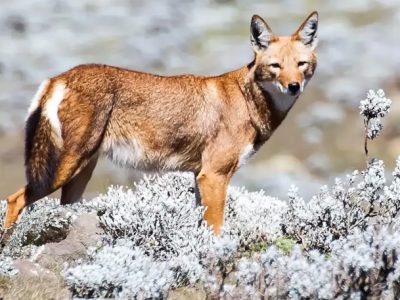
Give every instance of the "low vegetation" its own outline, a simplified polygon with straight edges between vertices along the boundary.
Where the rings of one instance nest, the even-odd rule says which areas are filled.
[[[400,156],[391,175],[386,173],[383,161],[369,158],[368,141],[377,138],[382,128],[381,120],[390,110],[391,102],[381,91],[370,91],[360,107],[365,127],[365,146],[367,165],[365,170],[352,172],[347,178],[337,179],[332,187],[323,186],[315,197],[305,202],[294,185],[290,187],[288,203],[259,192],[251,193],[242,188],[230,187],[228,191],[225,225],[221,237],[216,237],[202,220],[204,208],[195,208],[194,181],[192,174],[172,173],[161,176],[147,176],[137,184],[136,191],[113,186],[104,194],[90,201],[61,207],[56,199],[41,200],[25,214],[15,229],[9,243],[2,251],[0,259],[1,288],[6,295],[17,295],[12,299],[19,299],[16,290],[26,299],[30,292],[16,285],[24,283],[14,265],[16,258],[33,262],[47,242],[58,243],[68,235],[75,218],[94,212],[102,230],[101,244],[87,248],[88,256],[78,260],[65,261],[62,266],[51,271],[62,280],[55,283],[54,288],[67,288],[72,298],[101,299],[178,299],[177,294],[184,289],[179,299],[194,299],[193,293],[212,299],[396,299],[400,296],[400,219],[397,214],[400,209]],[[41,290],[37,299],[50,299],[48,290]],[[3,219],[6,205],[2,200],[0,209]]]

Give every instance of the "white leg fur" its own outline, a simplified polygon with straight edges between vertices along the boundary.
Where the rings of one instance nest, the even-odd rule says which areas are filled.
[[[57,83],[54,88],[54,91],[50,99],[48,99],[44,113],[45,115],[48,119],[53,129],[57,135],[60,140],[62,141],[61,127],[61,123],[58,116],[58,112],[59,106],[63,99],[64,99],[65,93],[66,85],[61,83]]]

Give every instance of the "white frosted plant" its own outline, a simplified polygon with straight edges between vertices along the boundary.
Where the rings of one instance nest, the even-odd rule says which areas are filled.
[[[223,237],[216,239],[207,256],[202,260],[202,264],[205,268],[207,270],[204,276],[203,280],[204,284],[204,288],[208,294],[214,295],[218,295],[222,296],[227,291],[223,292],[225,287],[229,290],[229,285],[225,286],[229,275],[233,272],[235,264],[234,262],[235,256],[237,252],[237,241],[227,236],[223,236]]]
[[[204,277],[204,271],[202,267],[198,262],[198,258],[191,254],[173,257],[167,260],[161,261],[150,255],[146,254],[144,250],[135,246],[133,241],[119,239],[114,246],[105,246],[100,249],[89,249],[90,257],[88,261],[82,264],[69,268],[67,264],[62,272],[67,284],[75,297],[85,298],[100,297],[109,297],[119,299],[145,299],[149,298],[164,299],[168,294],[168,290],[175,287],[193,285]]]
[[[202,207],[194,207],[195,200],[193,184],[193,177],[189,174],[167,174],[163,176],[146,176],[136,185],[137,191],[111,186],[106,194],[85,203],[86,206],[98,211],[98,218],[108,237],[108,243],[120,239],[128,239],[147,253],[158,259],[166,259],[185,254],[190,254],[198,256],[206,252],[213,239],[212,231],[202,222],[204,213]]]
[[[326,251],[330,250],[331,242],[352,233],[356,228],[365,229],[372,220],[382,224],[388,224],[400,209],[400,156],[397,160],[396,168],[393,173],[394,179],[390,185],[386,186],[385,167],[383,161],[375,159],[368,162],[368,156],[367,139],[377,138],[379,132],[382,128],[379,118],[384,117],[390,110],[391,100],[386,98],[382,89],[377,92],[370,90],[366,99],[361,101],[360,108],[364,118],[365,130],[365,151],[367,158],[367,169],[361,172],[355,171],[347,177],[347,184],[337,177],[331,191],[324,185],[320,190],[319,194],[306,203],[299,195],[294,185],[289,190],[289,208],[282,223],[284,233],[294,239],[301,242],[305,249],[317,248]],[[369,124],[374,124],[372,130]]]
[[[396,167],[393,173],[394,179],[390,185],[386,185],[383,161],[373,160],[366,170],[361,172],[356,171],[347,177],[347,185],[337,177],[330,193],[327,187],[322,187],[318,196],[314,197],[307,203],[298,195],[296,186],[289,189],[289,209],[282,224],[284,233],[297,241],[301,241],[305,249],[316,248],[329,251],[331,242],[343,236],[350,234],[355,228],[365,229],[373,220],[381,224],[389,224],[400,209],[400,158],[398,158]],[[356,179],[360,179],[357,185]]]
[[[393,172],[392,171],[393,179],[390,186],[384,186],[384,199],[387,201],[381,201],[380,204],[382,208],[382,212],[380,215],[382,222],[385,222],[387,217],[390,219],[397,215],[398,211],[400,211],[400,155],[396,161],[396,166]]]
[[[325,255],[316,250],[307,253],[302,251],[299,245],[295,247],[290,256],[286,255],[273,245],[266,250],[251,258],[241,258],[236,265],[237,270],[234,274],[235,276],[229,281],[233,282],[219,285],[215,284],[214,289],[219,290],[220,299],[309,299],[333,299],[334,292],[332,284],[334,279],[334,265],[330,259],[327,259]]]
[[[283,230],[286,235],[297,241],[300,241],[305,249],[314,248],[319,248],[325,250],[329,249],[331,241],[346,233],[346,214],[343,207],[343,203],[341,203],[330,194],[326,186],[322,187],[319,194],[306,203],[299,195],[296,187],[292,186],[289,191],[289,209],[282,224]]]
[[[375,226],[369,225],[363,230],[357,228],[350,234],[331,243],[331,252],[326,254],[318,250],[304,251],[300,245],[296,245],[289,256],[273,245],[266,250],[250,258],[242,258],[234,265],[237,270],[229,283],[221,284],[216,277],[213,277],[213,289],[219,291],[220,299],[295,299],[299,300],[310,299],[326,300],[331,299],[380,299],[389,300],[400,299],[400,265],[399,261],[400,251],[400,232],[398,227],[394,227],[390,225]]]
[[[107,194],[98,197],[84,204],[89,209],[98,210],[99,220],[109,238],[109,242],[122,238],[128,238],[150,254],[161,259],[165,259],[180,254],[194,254],[200,257],[202,253],[206,253],[212,243],[214,236],[212,232],[203,221],[204,213],[203,207],[195,207],[195,199],[194,178],[192,174],[188,173],[179,174],[175,173],[169,173],[162,176],[146,176],[136,186],[136,191],[111,186]],[[243,188],[229,187],[228,191],[223,234],[234,237],[238,242],[238,247],[243,250],[248,249],[252,245],[262,242],[270,242],[282,236],[281,225],[283,215],[287,208],[285,203],[275,198],[265,196],[262,192],[249,193]]]
[[[262,266],[256,261],[244,257],[239,260],[237,264],[236,281],[236,288],[232,285],[228,285],[228,289],[224,288],[225,294],[230,297],[225,298],[241,299],[245,298],[250,299],[259,299],[258,291],[257,287],[259,287],[261,279],[260,275],[262,271]]]
[[[321,254],[318,250],[313,250],[308,253],[308,255],[304,255],[299,245],[296,245],[291,256],[287,260],[286,266],[288,281],[287,291],[289,295],[290,299],[329,299],[333,297],[332,284],[332,270],[333,266],[331,261],[326,259],[325,255]]]
[[[37,202],[30,208],[26,208],[21,217],[19,222],[14,225],[12,234],[3,250],[2,254],[10,256],[14,258],[21,257],[27,258],[34,252],[33,248],[49,242],[56,242],[65,238],[69,231],[70,226],[75,219],[77,215],[88,212],[87,208],[78,203],[71,205],[67,205],[63,206],[59,205],[59,200],[46,197]],[[1,207],[2,214],[4,219],[6,204]]]
[[[367,99],[360,101],[360,114],[364,117],[365,137],[364,145],[364,149],[367,159],[367,165],[369,160],[368,155],[368,139],[372,140],[378,137],[380,132],[383,128],[381,120],[386,114],[390,112],[390,109],[392,102],[391,100],[386,98],[383,90],[379,89],[377,92],[370,90],[367,94]]]
[[[365,124],[367,127],[367,135],[369,139],[373,139],[379,136],[379,132],[383,127],[381,123],[381,119],[388,113],[389,113],[392,102],[391,100],[386,98],[383,90],[379,89],[377,92],[370,90],[367,94],[367,99],[360,101],[360,114],[363,115]]]
[[[285,213],[287,209],[287,204],[279,199],[264,195],[264,191],[256,192],[248,192],[243,188],[229,187],[228,191],[228,195],[225,212],[225,222],[223,230],[224,234],[235,237],[238,242],[238,246],[240,250],[248,250],[251,246],[261,242],[270,243],[283,235],[281,225]]]
[[[355,229],[355,233],[332,243],[332,262],[334,266],[333,274],[335,279],[333,288],[338,299],[346,299],[350,296],[354,297],[358,296],[358,299],[398,299],[400,295],[398,287],[399,281],[396,277],[397,270],[395,269],[400,253],[400,245],[399,230],[392,231],[389,225],[374,227],[370,226],[363,232],[359,229]]]
[[[9,256],[7,256],[2,253],[1,255],[0,253],[0,277],[3,276],[4,276],[8,277],[17,275],[20,272],[14,267],[13,263],[13,259]]]
[[[145,255],[144,251],[138,248],[134,248],[120,245],[115,247],[107,246],[95,253],[93,258],[90,263],[77,266],[66,270],[64,275],[67,283],[75,296],[88,298],[95,297],[111,297],[121,299],[136,299],[138,297],[164,299],[166,293],[175,281],[174,274],[172,270],[172,261],[164,262],[155,262],[151,256]]]

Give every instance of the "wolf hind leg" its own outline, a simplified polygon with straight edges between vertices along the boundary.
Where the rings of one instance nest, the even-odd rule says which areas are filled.
[[[62,188],[62,193],[60,202],[62,205],[71,204],[75,203],[81,200],[85,189],[92,176],[94,170],[98,162],[99,154],[95,154],[89,161],[86,166],[77,171],[70,181],[67,182]]]

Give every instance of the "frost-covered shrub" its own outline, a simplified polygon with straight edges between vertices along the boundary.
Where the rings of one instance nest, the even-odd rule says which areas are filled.
[[[25,210],[19,222],[14,225],[12,234],[9,239],[0,256],[0,276],[12,276],[18,274],[18,270],[14,268],[13,261],[15,258],[26,259],[30,259],[36,252],[38,246],[48,243],[62,240],[68,233],[70,226],[77,215],[88,212],[87,208],[84,207],[79,204],[60,206],[58,199],[45,198]],[[7,206],[6,200],[0,200],[0,223],[3,224]]]
[[[229,187],[227,201],[225,211],[225,215],[224,234],[231,236],[238,240],[238,245],[241,250],[248,250],[249,247],[260,242],[267,242],[269,243],[282,236],[281,224],[283,216],[287,209],[287,204],[273,197],[265,196],[263,191],[249,193],[243,188]]]
[[[297,245],[290,256],[286,256],[274,246],[273,246],[259,256],[258,261],[263,267],[262,277],[260,281],[263,287],[262,292],[271,295],[273,299],[285,298],[296,299],[332,299],[331,287],[332,279],[332,264],[330,260],[327,260],[325,256],[318,251],[313,250],[306,254],[301,250],[300,245]]]
[[[24,256],[31,256],[34,246],[39,246],[46,243],[59,241],[67,236],[70,226],[78,214],[88,212],[88,209],[79,204],[61,206],[58,199],[45,198],[35,203],[36,204],[30,208],[25,209],[19,222],[14,225],[12,234],[3,250],[3,254],[10,256],[14,258]],[[5,214],[6,208],[5,203],[2,207],[2,213]]]
[[[388,187],[386,183],[385,170],[383,161],[374,159],[368,162],[367,169],[360,172],[354,171],[351,175],[347,175],[347,184],[337,177],[331,193],[326,185],[321,188],[319,194],[306,203],[298,194],[296,186],[291,186],[288,194],[289,198],[289,208],[282,223],[284,233],[301,242],[305,249],[316,248],[329,251],[331,246],[331,242],[352,233],[356,229],[365,229],[372,220],[381,224],[389,223],[400,209],[400,155],[393,173],[394,180]],[[364,116],[365,134],[365,152],[368,160],[367,140],[376,138],[382,128],[380,118],[384,117],[390,110],[391,100],[386,98],[382,89],[377,92],[370,90],[366,99],[360,102],[360,114]]]
[[[13,259],[9,256],[7,256],[2,253],[1,255],[0,253],[0,276],[7,276],[7,277],[16,275],[19,273],[17,269],[15,269],[13,263]]]
[[[367,127],[367,138],[372,139],[378,137],[380,131],[383,127],[381,123],[381,118],[383,118],[386,114],[390,112],[391,100],[386,98],[384,91],[381,89],[376,92],[371,89],[367,94],[367,99],[360,101],[360,114],[364,116],[364,122]]]
[[[98,210],[99,220],[109,237],[108,242],[112,242],[121,238],[127,238],[155,257],[163,259],[185,254],[194,254],[200,257],[202,253],[206,253],[212,243],[213,236],[212,232],[203,221],[204,211],[202,207],[195,207],[194,176],[189,173],[169,173],[162,176],[146,176],[136,185],[137,191],[125,190],[121,187],[110,187],[108,193],[100,196],[85,204],[88,208]],[[250,193],[243,188],[229,187],[225,215],[224,234],[231,236],[238,240],[238,246],[242,249],[248,249],[251,245],[261,242],[270,242],[281,236],[281,221],[287,205],[277,199],[265,196],[262,192]]]
[[[203,280],[204,284],[204,288],[208,294],[215,295],[220,295],[224,294],[224,288],[226,288],[226,281],[229,275],[233,271],[234,265],[234,261],[235,255],[237,251],[237,241],[227,236],[222,237],[217,239],[211,248],[207,256],[202,260],[202,264],[206,270]]]
[[[371,89],[367,94],[367,99],[360,101],[360,114],[363,115],[364,119],[365,134],[364,149],[367,159],[367,165],[369,160],[368,153],[368,139],[372,140],[378,137],[380,132],[383,128],[381,120],[386,114],[390,112],[391,100],[386,98],[384,91],[381,89],[376,92]]]
[[[329,252],[331,242],[341,237],[352,233],[355,228],[365,229],[373,217],[376,222],[384,224],[390,222],[400,208],[400,183],[399,179],[400,173],[400,156],[397,160],[397,165],[393,173],[395,178],[389,187],[385,185],[386,181],[383,161],[373,160],[366,170],[360,173],[356,171],[347,178],[348,184],[337,178],[331,193],[326,186],[322,187],[319,194],[306,203],[297,193],[297,188],[292,186],[289,192],[289,209],[282,224],[284,233],[301,242],[306,249],[313,248],[318,248]],[[356,179],[361,176],[362,180],[356,185]]]
[[[140,249],[135,249],[125,246],[106,246],[100,251],[94,254],[93,261],[89,264],[82,265],[68,269],[65,275],[67,283],[71,288],[75,296],[88,298],[97,297],[106,297],[117,296],[123,299],[135,299],[139,296],[159,298],[169,289],[174,282],[174,273],[169,262],[157,262],[153,261],[152,257],[147,255]]]
[[[90,258],[89,262],[70,268],[65,268],[63,275],[65,276],[67,284],[73,292],[74,296],[86,298],[95,297],[111,297],[121,299],[137,299],[137,297],[156,298],[158,299],[166,297],[168,289],[184,285],[193,285],[203,277],[203,269],[198,262],[198,258],[192,254],[177,256],[164,261],[161,261],[150,255],[146,254],[144,250],[136,246],[134,242],[120,239],[114,246],[105,246],[100,249],[90,249]]]
[[[132,272],[131,266],[138,267],[142,264],[163,263],[172,277],[164,277],[169,286],[192,285],[201,280],[210,293],[219,292],[215,287],[220,287],[219,276],[226,276],[229,268],[239,248],[244,249],[260,241],[269,242],[281,235],[281,220],[287,205],[279,200],[265,196],[261,193],[250,193],[242,189],[229,187],[223,239],[216,238],[203,221],[203,207],[195,208],[194,179],[193,175],[188,173],[169,173],[162,176],[146,176],[136,186],[136,192],[120,187],[110,187],[108,193],[83,204],[89,210],[97,210],[100,223],[105,230],[105,248],[98,251],[90,263],[66,270],[68,284],[77,296],[110,295],[117,297],[121,291],[127,291],[134,295],[147,292],[132,289],[132,285],[122,280],[126,274]],[[132,252],[140,250],[143,255],[152,258],[141,261],[133,257]],[[107,266],[114,268],[115,272],[120,269],[121,276],[113,280],[114,274],[108,271]],[[145,273],[151,276],[152,270],[149,264],[147,268],[142,266]],[[88,272],[97,273],[89,279]],[[123,257],[117,263],[115,256]],[[149,276],[145,280],[151,280]]]
[[[305,251],[297,244],[290,255],[286,255],[274,245],[252,258],[242,258],[238,261],[234,282],[214,287],[220,291],[220,296],[224,299],[316,299],[324,300],[331,299],[398,299],[400,295],[400,272],[398,271],[400,250],[400,232],[397,226],[394,231],[388,225],[375,227],[369,225],[364,232],[358,229],[348,236],[332,242],[332,252],[327,255],[317,250]]]
[[[110,187],[108,193],[100,196],[86,203],[87,207],[98,210],[99,220],[105,231],[109,235],[108,242],[112,243],[119,239],[129,239],[137,246],[141,247],[148,254],[160,259],[164,259],[186,254],[199,255],[207,251],[213,237],[212,231],[202,222],[204,213],[202,207],[195,208],[194,182],[191,174],[167,174],[163,176],[146,176],[136,186],[136,193],[129,189],[125,191],[122,187]]]

